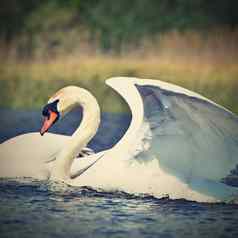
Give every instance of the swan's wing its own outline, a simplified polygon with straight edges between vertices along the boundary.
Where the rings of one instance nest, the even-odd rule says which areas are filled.
[[[158,160],[160,166],[165,172],[176,176],[195,189],[194,180],[201,181],[207,181],[213,185],[225,182],[229,185],[228,181],[230,176],[236,179],[238,186],[238,117],[224,108],[205,98],[200,95],[177,86],[156,80],[151,80],[132,78],[120,78],[111,78],[106,83],[116,90],[127,102],[132,112],[132,121],[130,126],[124,137],[115,147],[120,151],[129,150],[139,162],[144,163],[154,159]],[[209,191],[209,186],[201,185]]]
[[[94,150],[93,150],[90,148],[86,147],[84,148],[80,151],[76,157],[76,159],[83,158],[88,158],[90,155],[94,155],[95,154]],[[58,154],[60,152],[61,148],[60,149],[51,155],[45,162],[48,163],[55,161]]]
[[[71,178],[74,179],[78,177],[88,170],[91,167],[98,161],[103,157],[106,152],[107,151],[102,151],[102,152],[90,154],[91,155],[84,155],[84,158],[86,159],[79,158],[81,159],[74,160],[74,161],[71,168]]]
[[[86,158],[91,155],[95,154],[94,150],[90,148],[86,147],[82,149],[79,153],[77,157],[78,158]]]

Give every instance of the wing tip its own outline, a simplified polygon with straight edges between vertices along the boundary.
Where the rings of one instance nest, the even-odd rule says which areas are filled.
[[[122,88],[122,87],[126,88],[125,85],[131,86],[136,84],[143,85],[148,85],[155,86],[167,91],[172,91],[176,93],[185,95],[189,97],[194,97],[210,103],[215,106],[224,110],[234,115],[236,115],[228,109],[220,105],[209,99],[198,93],[197,93],[185,88],[178,85],[163,81],[156,79],[148,79],[135,77],[131,77],[119,76],[117,77],[112,77],[106,80],[106,84],[111,87],[115,89],[118,88]],[[123,79],[123,84],[122,82]]]

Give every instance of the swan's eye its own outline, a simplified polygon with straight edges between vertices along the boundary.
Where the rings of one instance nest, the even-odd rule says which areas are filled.
[[[43,116],[48,118],[48,120],[50,116],[49,109],[48,108],[44,108],[42,112],[42,114]]]

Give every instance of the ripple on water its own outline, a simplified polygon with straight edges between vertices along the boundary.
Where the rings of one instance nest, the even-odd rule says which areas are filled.
[[[1,237],[50,237],[54,236],[61,237],[167,237],[238,237],[238,205],[212,204],[204,204],[182,200],[158,199],[145,195],[132,195],[117,191],[110,192],[100,191],[85,187],[77,188],[44,182],[25,180],[0,180],[0,227]]]

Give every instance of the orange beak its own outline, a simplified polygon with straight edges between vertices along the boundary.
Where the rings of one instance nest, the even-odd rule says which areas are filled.
[[[44,120],[43,125],[41,129],[40,134],[43,136],[45,132],[47,132],[49,129],[54,123],[57,119],[58,118],[58,114],[57,113],[50,110],[49,109],[50,116],[48,117],[44,117]]]

